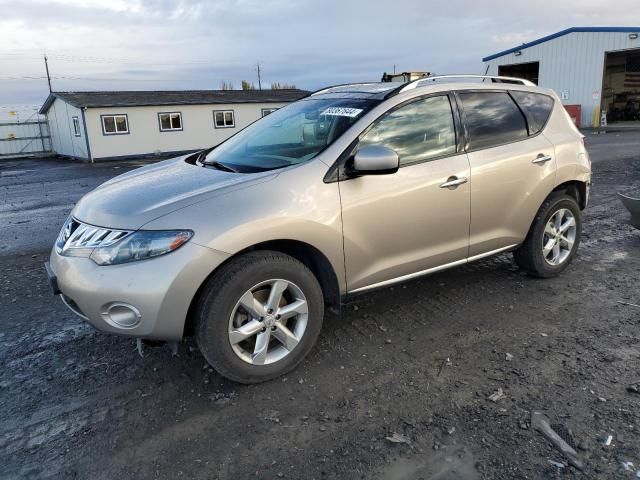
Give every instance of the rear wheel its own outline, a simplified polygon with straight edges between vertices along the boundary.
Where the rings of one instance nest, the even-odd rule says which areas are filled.
[[[548,197],[539,209],[525,241],[514,253],[514,257],[518,265],[528,273],[534,276],[545,278],[556,276],[566,268],[574,257],[580,242],[581,230],[581,209],[574,198],[561,192],[557,192]]]
[[[303,264],[292,257],[278,252],[262,251],[249,253],[231,261],[212,277],[205,286],[196,309],[196,338],[201,351],[209,363],[223,376],[242,383],[257,383],[277,377],[296,367],[309,352],[317,339],[322,324],[324,309],[322,290],[313,273]]]

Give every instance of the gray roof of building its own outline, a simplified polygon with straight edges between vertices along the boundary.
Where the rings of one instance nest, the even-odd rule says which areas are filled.
[[[39,112],[46,113],[55,99],[58,98],[78,108],[109,107],[160,106],[181,105],[226,104],[292,102],[308,96],[310,92],[298,89],[284,89],[270,90],[194,90],[172,91],[108,91],[86,92],[51,92]]]

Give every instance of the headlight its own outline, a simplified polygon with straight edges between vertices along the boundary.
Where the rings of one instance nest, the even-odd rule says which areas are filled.
[[[166,231],[146,231],[141,230],[135,232],[118,242],[110,246],[95,248],[89,257],[99,265],[113,265],[131,262],[150,258],[166,254],[177,249],[185,243],[193,236],[193,232],[188,230]]]

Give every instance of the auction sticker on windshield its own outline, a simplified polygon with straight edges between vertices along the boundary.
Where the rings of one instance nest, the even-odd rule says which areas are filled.
[[[324,110],[320,115],[335,116],[356,117],[363,111],[362,109],[347,107],[331,107]]]

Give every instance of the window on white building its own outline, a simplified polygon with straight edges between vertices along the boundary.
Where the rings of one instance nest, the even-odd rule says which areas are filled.
[[[277,108],[263,108],[262,111],[262,117],[263,117],[272,113],[279,109]]]
[[[128,119],[126,114],[116,114],[112,115],[101,115],[102,122],[103,132],[104,135],[125,134],[129,134]]]
[[[231,128],[235,127],[235,123],[234,112],[233,110],[217,110],[213,112],[214,118],[214,124],[215,128]]]
[[[72,118],[74,134],[77,137],[81,136],[80,130],[80,126],[79,119],[77,116],[73,116]]]
[[[173,112],[169,113],[159,113],[158,115],[159,117],[160,131],[171,131],[182,130],[182,126],[181,113],[177,112]]]

